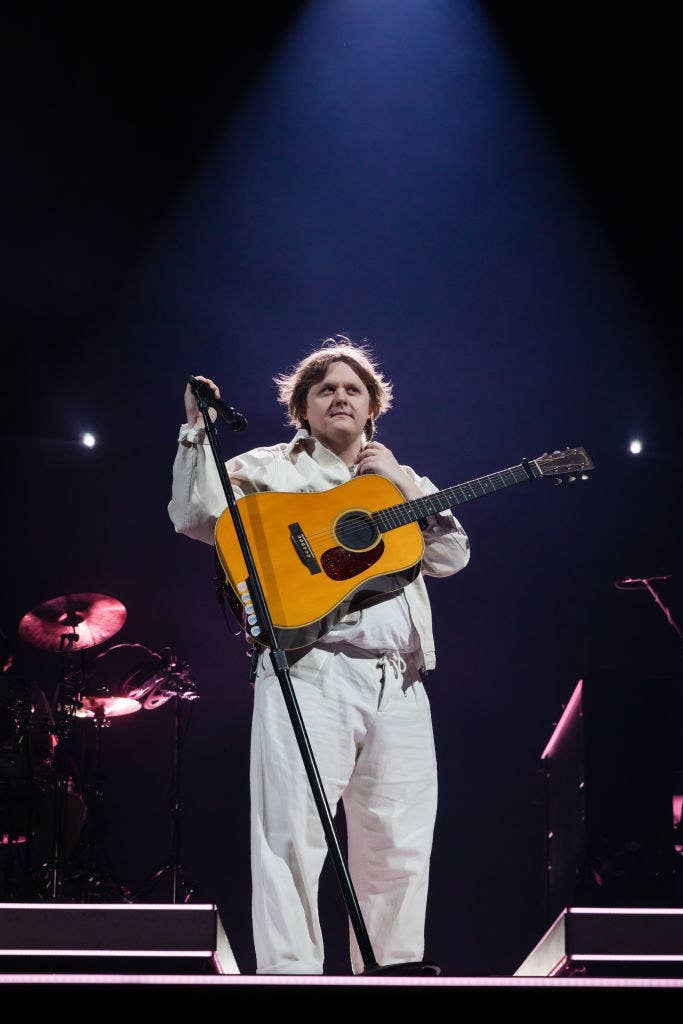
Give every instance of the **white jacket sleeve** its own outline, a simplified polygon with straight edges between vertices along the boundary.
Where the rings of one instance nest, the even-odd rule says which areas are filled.
[[[181,427],[178,447],[173,467],[172,497],[168,509],[170,518],[177,532],[209,544],[214,544],[215,523],[226,507],[226,501],[209,443],[205,438],[204,426],[190,428],[185,424]],[[251,452],[243,456],[237,456],[225,464],[237,499],[262,488],[250,461]]]
[[[436,520],[422,532],[425,545],[421,568],[424,575],[443,577],[454,574],[466,566],[470,558],[470,546],[466,532],[450,510],[446,510],[431,518]],[[418,477],[410,467],[401,467],[408,472],[425,495],[436,493],[439,489],[426,477]]]

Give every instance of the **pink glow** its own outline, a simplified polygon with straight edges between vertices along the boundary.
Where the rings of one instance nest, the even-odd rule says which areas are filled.
[[[570,958],[572,962],[582,961],[601,962],[683,962],[683,954],[572,954]]]
[[[113,904],[101,903],[94,904],[10,902],[11,903],[0,903],[0,910],[29,909],[38,909],[41,913],[47,911],[72,911],[80,913],[95,912],[103,910],[115,910],[128,912],[145,911],[168,911],[176,913],[180,911],[216,911],[216,906],[212,904],[123,904],[117,903]]]
[[[583,914],[632,915],[683,915],[683,908],[663,908],[631,907],[623,908],[601,907],[596,908],[588,907],[568,907],[566,913],[575,914]]]
[[[565,708],[541,757],[543,759],[551,757],[557,745],[572,719],[581,699],[582,693],[582,685],[583,681],[579,679],[568,703]]]
[[[672,798],[673,821],[674,827],[677,827],[681,821],[683,809],[683,794],[674,794]]]
[[[67,985],[82,984],[108,986],[112,984],[150,986],[188,985],[199,986],[304,986],[362,987],[413,988],[418,987],[456,989],[475,987],[480,988],[525,989],[529,988],[570,989],[604,988],[611,989],[638,988],[683,988],[683,979],[659,978],[557,978],[523,977],[433,977],[428,978],[394,976],[373,978],[345,976],[277,975],[206,976],[200,975],[67,974],[63,975],[51,974],[26,973],[22,974],[0,974],[0,984],[62,984]]]
[[[213,955],[213,951],[205,951],[187,950],[181,951],[157,950],[131,950],[125,949],[105,950],[85,948],[75,949],[48,949],[20,948],[14,949],[2,948],[2,956],[9,956],[84,957],[98,957],[139,958],[143,957],[162,958],[204,958],[208,959]]]

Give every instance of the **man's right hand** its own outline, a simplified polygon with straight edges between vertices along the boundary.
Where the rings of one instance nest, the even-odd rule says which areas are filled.
[[[199,410],[195,395],[189,383],[186,387],[184,396],[186,413],[186,421],[189,427],[200,426],[204,425],[203,417]],[[220,391],[217,385],[209,378],[196,374],[196,379],[208,385],[213,391],[216,398],[220,398]],[[215,422],[218,414],[215,409],[209,407],[209,414],[212,421]]]

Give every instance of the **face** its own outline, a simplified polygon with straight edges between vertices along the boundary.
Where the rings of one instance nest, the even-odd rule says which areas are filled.
[[[308,423],[311,434],[334,450],[344,448],[361,439],[365,425],[370,415],[370,397],[366,385],[350,365],[342,361],[330,363],[323,379],[312,385],[308,391],[304,416]]]

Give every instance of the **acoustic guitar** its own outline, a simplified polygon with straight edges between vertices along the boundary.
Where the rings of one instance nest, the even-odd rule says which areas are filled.
[[[420,525],[427,517],[525,481],[549,477],[559,483],[584,478],[594,466],[583,447],[554,452],[416,499],[406,500],[396,485],[380,475],[367,474],[325,491],[313,493],[261,492],[240,498],[238,505],[279,643],[285,649],[301,648],[319,640],[347,613],[374,599],[402,588],[418,576],[425,545]],[[244,631],[258,642],[260,630],[249,593],[246,567],[229,509],[216,521],[215,548],[226,578],[229,602]]]

